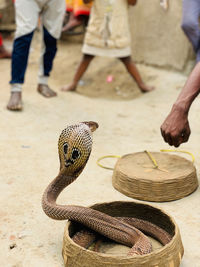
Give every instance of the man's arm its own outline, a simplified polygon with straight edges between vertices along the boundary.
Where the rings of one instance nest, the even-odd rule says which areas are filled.
[[[185,85],[173,106],[171,111],[165,120],[161,127],[161,132],[165,142],[169,143],[169,145],[173,145],[177,148],[180,144],[188,141],[190,134],[190,128],[188,120],[188,115],[190,107],[194,100],[200,92],[200,63],[198,63],[193,70],[188,79]]]
[[[137,2],[137,0],[128,0],[128,4],[131,5],[135,5]]]

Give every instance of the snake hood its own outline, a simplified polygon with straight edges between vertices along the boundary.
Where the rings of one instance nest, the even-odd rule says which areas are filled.
[[[90,122],[83,122],[70,126],[63,130],[59,138],[58,145],[58,149],[60,161],[60,171],[64,172],[66,171],[68,175],[77,177],[81,172],[86,164],[89,158],[92,148],[92,132],[98,128],[98,124],[95,122],[88,121]]]

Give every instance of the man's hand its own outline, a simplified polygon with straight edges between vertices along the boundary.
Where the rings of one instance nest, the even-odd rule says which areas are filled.
[[[164,139],[169,145],[177,147],[181,144],[188,141],[191,132],[188,120],[188,114],[183,110],[174,106],[172,110],[168,116],[165,120],[161,127],[161,133]]]
[[[175,103],[172,108],[170,113],[164,122],[161,127],[161,132],[164,139],[169,145],[173,145],[177,147],[182,143],[187,142],[189,138],[190,134],[190,128],[188,120],[188,115],[191,105],[200,92],[200,62],[195,65],[195,66],[184,86]]]

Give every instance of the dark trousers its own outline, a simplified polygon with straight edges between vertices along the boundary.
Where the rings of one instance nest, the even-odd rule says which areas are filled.
[[[28,34],[15,39],[13,47],[12,59],[11,74],[11,79],[10,83],[13,84],[17,83],[21,84],[24,83],[25,74],[27,66],[29,54],[30,47],[34,32],[32,32]],[[45,45],[45,49],[42,62],[43,62],[43,75],[45,76],[49,76],[49,74],[52,69],[54,57],[55,57],[57,49],[57,41],[44,27],[43,29],[43,39]]]

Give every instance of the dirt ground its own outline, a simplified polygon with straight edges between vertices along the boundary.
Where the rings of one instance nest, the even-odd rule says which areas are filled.
[[[152,151],[158,151],[162,148],[168,148],[168,145],[163,142],[159,128],[186,79],[182,74],[157,69],[141,65],[137,65],[142,75],[148,83],[156,86],[156,90],[147,94],[142,94],[127,73],[121,63],[114,59],[95,58],[80,85],[77,93],[64,93],[59,90],[62,85],[70,81],[81,55],[81,42],[60,42],[53,72],[49,83],[58,93],[57,97],[50,99],[45,99],[36,92],[40,38],[36,37],[33,43],[26,80],[23,90],[24,111],[16,113],[7,111],[6,104],[9,96],[10,60],[1,60],[0,65],[1,81],[0,100],[0,125],[1,133],[0,152],[1,158],[0,181],[0,226],[0,252],[1,266],[8,267],[64,267],[61,252],[65,221],[53,221],[44,214],[41,207],[41,198],[44,190],[51,180],[57,175],[59,167],[57,148],[57,141],[60,133],[67,125],[81,121],[93,120],[98,122],[100,126],[94,135],[94,141],[93,150],[89,161],[81,177],[62,193],[59,199],[59,203],[77,204],[87,206],[95,203],[119,200],[132,200],[113,189],[111,182],[112,171],[106,170],[97,166],[96,161],[99,157],[109,154],[123,155],[128,153],[147,150]],[[167,203],[152,203],[153,206],[161,207],[173,217],[179,226],[185,251],[181,267],[200,267],[200,210],[199,206],[200,190],[198,190],[186,198],[176,201]],[[180,147],[193,153],[196,159],[195,164],[198,171],[200,164],[199,142],[200,130],[200,99],[197,99],[193,105],[190,114],[190,121],[192,132],[189,142]],[[107,84],[106,79],[108,75],[113,75],[113,82]],[[108,163],[113,165],[115,161],[113,160]]]

